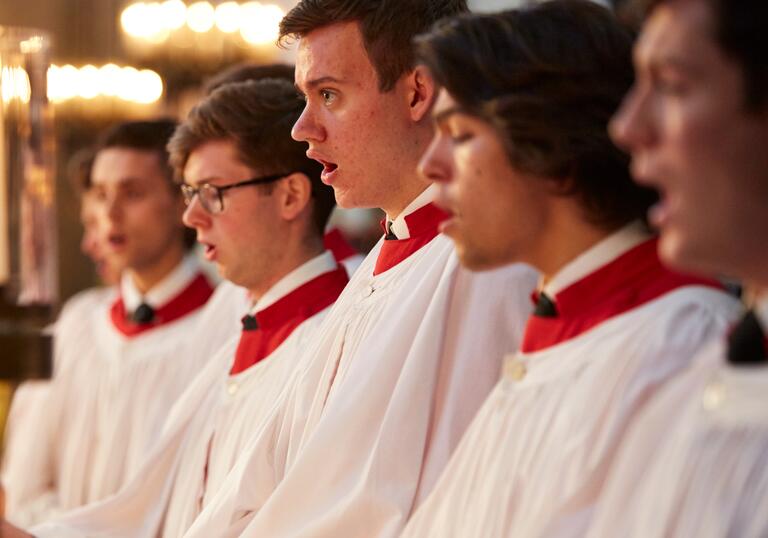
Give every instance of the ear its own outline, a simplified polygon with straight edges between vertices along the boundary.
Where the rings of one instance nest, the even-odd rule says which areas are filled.
[[[432,107],[437,93],[434,79],[427,68],[422,65],[418,65],[406,78],[408,101],[410,116],[414,122],[418,122],[427,116]]]
[[[308,177],[304,174],[300,172],[296,172],[286,177],[278,184],[279,194],[278,199],[280,215],[286,220],[291,221],[295,220],[306,211],[311,199],[311,183]]]

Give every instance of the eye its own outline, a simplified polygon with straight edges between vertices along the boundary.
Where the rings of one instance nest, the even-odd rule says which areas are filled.
[[[335,92],[325,89],[321,89],[319,93],[325,105],[330,105],[335,101],[336,97]]]
[[[473,134],[467,131],[463,131],[456,134],[452,134],[450,138],[454,144],[460,144],[467,141],[472,140]]]

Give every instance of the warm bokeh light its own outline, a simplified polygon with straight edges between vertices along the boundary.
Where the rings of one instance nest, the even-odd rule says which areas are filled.
[[[190,5],[187,10],[187,24],[192,31],[199,33],[204,33],[212,29],[214,25],[215,13],[213,6],[208,1],[200,1]]]
[[[163,95],[164,85],[161,77],[155,72],[147,69],[139,70],[130,66],[121,67],[113,63],[109,63],[99,67],[92,65],[86,65],[80,68],[70,65],[58,66],[52,64],[48,71],[48,98],[55,103],[59,103],[76,98],[80,98],[90,100],[99,97],[117,98],[121,100],[138,104],[150,104],[158,101]],[[4,78],[3,91],[6,87]]]
[[[187,7],[182,0],[168,0],[160,4],[161,12],[161,21],[165,30],[176,30],[183,27],[187,19]]]
[[[276,5],[263,5],[255,1],[246,3],[241,6],[242,16],[242,20],[240,32],[242,36],[248,43],[256,45],[272,43],[277,40],[279,32],[279,23],[284,15],[283,11]]]
[[[28,103],[31,97],[31,90],[30,81],[27,72],[21,67],[3,66],[0,70],[0,80],[1,96],[3,103],[8,103],[13,100],[17,99],[23,103]]]
[[[237,2],[231,1],[227,1],[217,6],[215,12],[215,20],[217,28],[222,32],[227,33],[232,33],[237,31],[240,27],[240,21],[241,13],[240,6]]]
[[[86,65],[79,69],[78,88],[78,95],[85,99],[93,99],[99,94],[100,86],[100,74],[99,69],[92,65]]]
[[[239,34],[246,43],[252,45],[261,45],[273,43],[277,40],[279,23],[285,13],[278,5],[249,1],[244,3],[228,0],[213,6],[209,1],[197,1],[188,5],[181,0],[167,0],[163,2],[136,2],[125,7],[121,15],[121,25],[125,33],[134,38],[153,44],[163,43],[176,31],[180,31],[185,27],[194,32],[201,33],[216,31],[233,36]]]

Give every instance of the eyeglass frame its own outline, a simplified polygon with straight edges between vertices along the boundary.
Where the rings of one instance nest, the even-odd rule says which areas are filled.
[[[188,184],[183,183],[179,186],[186,206],[190,206],[193,200],[197,195],[200,202],[201,207],[211,214],[218,214],[224,212],[224,204],[223,193],[230,189],[253,185],[259,185],[271,183],[288,176],[293,172],[256,177],[232,184],[221,186],[214,185],[210,183],[204,183],[198,187],[194,187]],[[207,204],[199,194],[202,189],[212,189],[216,194],[219,209],[215,211],[205,205]]]

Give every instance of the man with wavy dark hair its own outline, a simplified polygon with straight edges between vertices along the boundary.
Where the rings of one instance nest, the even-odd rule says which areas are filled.
[[[585,0],[556,0],[494,15],[466,16],[441,23],[418,43],[420,56],[443,88],[433,111],[438,131],[420,166],[426,177],[442,186],[441,205],[452,215],[442,229],[456,242],[461,261],[473,269],[487,269],[513,262],[528,262],[542,273],[534,314],[528,319],[520,350],[507,357],[503,376],[479,412],[431,494],[410,522],[403,536],[423,538],[582,536],[625,427],[662,381],[684,367],[708,336],[726,327],[736,302],[714,281],[681,275],[664,267],[657,256],[657,241],[641,220],[656,196],[631,181],[627,158],[611,141],[606,126],[633,80],[630,57],[632,38],[608,10]]]

